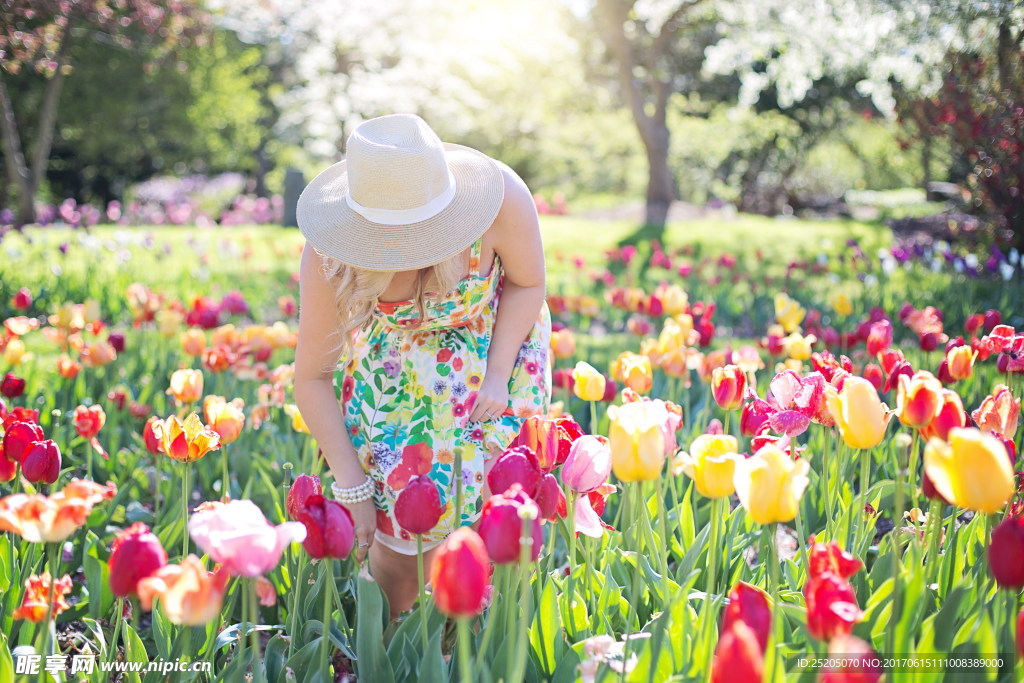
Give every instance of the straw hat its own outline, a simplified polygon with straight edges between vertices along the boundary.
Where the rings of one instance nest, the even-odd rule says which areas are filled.
[[[474,149],[441,141],[425,121],[416,115],[399,114],[370,119],[358,126],[348,138],[346,159],[327,168],[308,184],[297,201],[297,221],[301,232],[316,249],[346,264],[370,270],[412,270],[436,264],[466,249],[490,227],[503,201],[504,181],[496,161]]]

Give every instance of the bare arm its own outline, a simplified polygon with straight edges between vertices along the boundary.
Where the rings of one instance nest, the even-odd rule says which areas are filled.
[[[325,456],[331,472],[339,486],[346,488],[356,486],[365,481],[366,477],[347,432],[332,379],[334,367],[338,359],[336,347],[339,340],[337,333],[341,323],[335,304],[333,289],[320,270],[321,258],[307,242],[303,250],[300,262],[300,293],[299,326],[295,356],[294,394],[296,403],[302,416]],[[376,524],[376,514],[371,500],[357,505],[348,506],[356,524],[356,536],[359,543],[371,543]]]
[[[510,169],[504,168],[505,184],[505,199],[493,226],[493,246],[506,273],[487,360],[487,371],[470,420],[486,419],[486,415],[497,416],[509,406],[508,383],[520,349],[537,319],[545,297],[545,262],[538,217],[531,193],[523,181]]]

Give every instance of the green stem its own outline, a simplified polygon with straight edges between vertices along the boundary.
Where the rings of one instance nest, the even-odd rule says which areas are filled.
[[[900,607],[899,600],[899,585],[901,569],[901,548],[899,530],[902,519],[902,511],[904,507],[904,477],[905,473],[902,458],[897,455],[897,477],[895,493],[895,500],[896,510],[899,515],[899,519],[894,519],[894,527],[889,533],[894,555],[892,566],[893,594],[892,608],[890,616],[890,624],[894,625],[898,623]],[[896,627],[887,629],[887,649],[890,653],[895,652],[895,637]]]
[[[460,683],[472,683],[474,680],[471,656],[470,641],[472,634],[469,625],[470,618],[458,618],[457,623],[457,654],[459,662],[460,679]]]
[[[826,438],[826,446],[822,458],[822,466],[819,475],[819,481],[822,492],[822,498],[825,509],[826,533],[832,525],[832,507],[830,483],[830,473],[833,457],[830,448],[833,438]]]
[[[306,564],[306,552],[300,552],[298,563],[298,567],[294,581],[294,596],[291,609],[289,615],[289,643],[288,652],[290,656],[294,650],[295,642],[298,632],[299,609],[301,604],[301,599],[303,576]]]
[[[943,506],[942,501],[934,499],[930,501],[929,514],[929,530],[928,549],[926,561],[926,581],[927,585],[931,585],[935,579],[935,572],[940,564],[939,557],[939,543],[941,535]]]
[[[912,432],[912,442],[909,460],[909,499],[911,508],[917,507],[917,475],[919,451],[918,446],[919,434],[919,430],[915,429]],[[901,521],[897,520],[897,527]]]
[[[221,450],[222,482],[222,498],[230,498],[230,482],[227,451],[227,445],[222,443]]]
[[[575,585],[575,561],[577,536],[575,528],[575,511],[577,503],[577,492],[566,487],[567,519],[569,523],[568,548],[569,576],[567,581],[570,629],[574,638],[577,633],[577,628],[575,614],[573,607],[576,598]]]
[[[55,631],[55,620],[54,609],[55,587],[60,560],[59,555],[60,543],[45,543],[45,549],[47,570],[50,575],[50,584],[48,595],[46,618],[44,623],[43,640],[39,652],[44,659],[51,654],[52,635]],[[48,677],[44,669],[40,669],[39,681],[46,681]]]
[[[323,595],[322,622],[322,638],[319,658],[330,681],[331,679],[331,665],[329,656],[330,626],[333,597],[328,583],[334,579],[333,574],[332,559],[326,556],[323,560]]]
[[[769,594],[772,598],[771,613],[771,630],[769,641],[773,648],[766,652],[767,663],[767,673],[764,680],[770,683],[774,681],[776,660],[775,647],[778,642],[775,637],[777,633],[776,625],[781,597],[779,590],[779,557],[776,543],[777,529],[777,523],[772,523],[763,528],[769,533],[766,539],[767,549]]]
[[[865,527],[870,523],[865,511],[869,501],[870,477],[871,460],[870,451],[865,450],[858,453],[861,460],[860,484],[861,488],[860,497],[860,503],[855,510],[859,522],[857,526],[857,536],[861,536],[864,532]],[[854,553],[853,543],[848,541],[847,549]],[[897,530],[900,522],[897,519]]]
[[[189,540],[188,524],[189,518],[189,483],[190,463],[185,462],[183,466],[182,477],[182,491],[183,525],[182,558],[186,558],[188,554]]]
[[[456,496],[455,519],[454,527],[458,529],[462,524],[463,491],[462,480],[462,451],[461,447],[455,447],[454,452],[455,459],[454,466],[454,470],[456,482]]]
[[[124,607],[124,597],[119,597],[116,602],[115,607],[115,620],[114,629],[107,655],[106,662],[114,662],[116,659],[117,648],[123,621]]]
[[[590,424],[590,433],[597,435],[599,426],[598,418],[597,401],[589,401],[591,423]]]
[[[708,548],[708,570],[705,582],[706,604],[711,595],[715,594],[717,587],[717,569],[720,539],[720,528],[719,519],[722,515],[721,510],[721,504],[724,498],[713,498],[711,502],[710,521],[710,542]]]
[[[530,576],[532,572],[531,556],[532,552],[532,519],[523,518],[521,528],[519,561],[515,569],[519,572],[520,586],[520,602],[519,627],[516,633],[516,646],[513,672],[509,679],[510,683],[520,683],[525,675],[529,640],[529,622],[532,611],[531,603],[532,593],[530,589]]]
[[[798,546],[800,551],[802,566],[809,576],[809,564],[807,546],[807,542],[808,538],[804,530],[803,517],[799,505],[795,520],[798,538]]]
[[[250,646],[253,651],[253,659],[252,664],[253,680],[257,683],[263,683],[264,679],[264,675],[261,658],[261,653],[259,639],[259,633],[256,629],[257,624],[260,620],[259,609],[256,586],[257,578],[253,578],[246,581],[251,619],[249,637],[250,635]]]
[[[663,594],[662,609],[666,608],[671,600],[670,591],[670,583],[668,569],[668,556],[671,546],[668,536],[667,523],[667,515],[664,500],[664,486],[667,478],[663,475],[658,481],[657,488],[657,510],[661,540],[654,545],[658,549],[663,588]]]
[[[427,619],[423,554],[423,547],[422,534],[417,534],[417,569],[419,596],[419,608],[422,634],[421,638],[423,650],[423,657],[426,657],[426,653],[428,648],[428,624]]]
[[[947,521],[945,537],[945,573],[943,582],[945,589],[942,598],[952,590],[956,565],[957,529],[958,531],[957,518],[957,508],[954,506]]]

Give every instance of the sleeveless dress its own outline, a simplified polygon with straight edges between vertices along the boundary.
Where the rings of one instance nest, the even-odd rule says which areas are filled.
[[[526,417],[547,414],[551,396],[551,371],[548,359],[551,327],[550,315],[546,302],[519,352],[509,383],[510,403],[503,416],[491,420],[469,421],[473,401],[485,374],[489,347],[505,275],[497,254],[489,273],[480,275],[482,237],[470,246],[469,273],[447,295],[425,301],[425,319],[421,326],[414,302],[378,303],[372,321],[356,335],[350,359],[341,358],[333,376],[346,426],[363,468],[375,485],[374,503],[377,509],[377,540],[399,552],[416,554],[415,536],[401,529],[394,515],[394,503],[400,491],[416,476],[428,475],[438,488],[444,513],[435,528],[423,537],[425,549],[440,544],[456,526],[471,524],[480,516],[486,469],[516,435]],[[457,451],[461,454],[463,502],[461,520],[455,523],[455,463]]]

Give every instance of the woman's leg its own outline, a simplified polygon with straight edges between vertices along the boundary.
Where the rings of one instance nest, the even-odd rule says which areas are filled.
[[[411,609],[418,596],[417,558],[415,554],[411,555],[400,553],[378,542],[374,542],[370,548],[369,554],[371,574],[388,598],[391,618],[396,618],[401,612]],[[437,551],[436,547],[424,552],[424,564],[425,580],[429,582],[430,571],[433,559]]]

